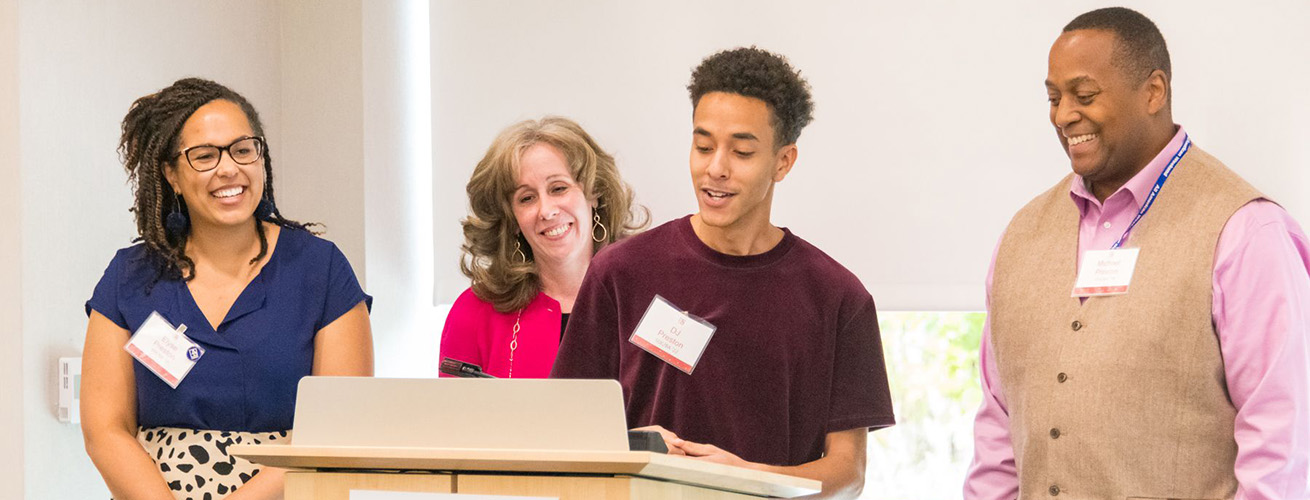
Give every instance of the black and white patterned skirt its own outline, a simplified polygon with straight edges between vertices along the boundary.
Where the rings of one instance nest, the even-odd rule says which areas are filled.
[[[223,498],[247,482],[259,472],[260,466],[229,454],[227,448],[234,444],[261,444],[288,440],[289,431],[259,432],[244,432],[201,430],[167,427],[139,428],[137,439],[156,463],[165,481],[177,500],[215,500]]]

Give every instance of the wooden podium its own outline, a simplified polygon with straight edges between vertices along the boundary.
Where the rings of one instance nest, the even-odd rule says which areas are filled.
[[[719,500],[777,497],[790,498],[819,492],[819,481],[629,449],[621,388],[614,380],[386,379],[363,377],[304,377],[298,388],[293,433],[289,444],[232,445],[229,452],[258,464],[291,469],[285,480],[286,500],[349,500],[350,490],[373,490],[548,497],[564,500],[625,499]]]
[[[564,500],[585,500],[602,499],[739,500],[765,498],[790,498],[819,492],[822,483],[813,480],[647,452],[561,451],[372,447],[344,446],[340,447],[273,445],[232,445],[231,453],[260,464],[291,469],[286,475],[285,500],[348,500],[350,490],[374,490],[549,497]]]

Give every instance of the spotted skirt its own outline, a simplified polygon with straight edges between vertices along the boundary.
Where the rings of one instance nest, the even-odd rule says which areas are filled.
[[[234,444],[261,444],[288,440],[289,431],[262,432],[258,433],[202,430],[166,427],[139,428],[137,439],[156,463],[165,481],[177,500],[218,500],[234,491],[258,473],[260,466],[229,454],[228,447]]]

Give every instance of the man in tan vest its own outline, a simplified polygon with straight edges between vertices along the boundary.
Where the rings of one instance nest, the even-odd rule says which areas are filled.
[[[988,321],[980,350],[984,396],[975,424],[975,457],[964,486],[966,499],[1063,498],[1092,499],[1272,499],[1310,498],[1310,242],[1291,216],[1195,144],[1171,116],[1171,66],[1165,41],[1152,21],[1130,9],[1108,8],[1082,14],[1067,25],[1050,50],[1047,84],[1050,118],[1074,171],[1016,213],[997,247],[988,281]]]

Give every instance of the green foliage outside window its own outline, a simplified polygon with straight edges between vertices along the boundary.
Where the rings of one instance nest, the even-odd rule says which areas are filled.
[[[978,370],[978,348],[985,319],[985,313],[880,312],[880,327],[897,425],[870,434],[865,492],[861,498],[904,500],[954,499],[961,496],[963,475],[972,457],[972,420],[981,400]]]

